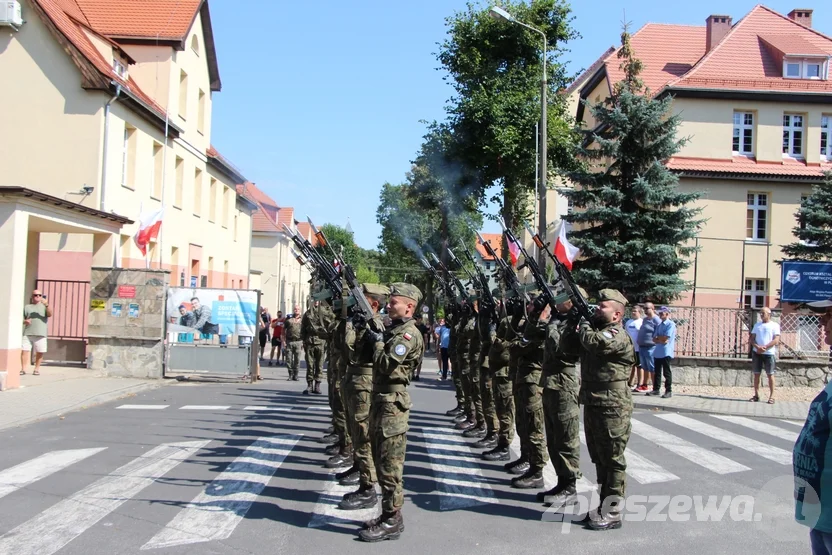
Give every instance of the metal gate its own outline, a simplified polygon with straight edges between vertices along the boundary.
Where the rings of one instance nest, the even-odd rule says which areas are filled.
[[[169,287],[166,296],[165,322],[166,326],[164,376],[169,377],[192,375],[212,377],[247,379],[255,376],[258,352],[257,341],[260,306],[260,290],[251,290]]]
[[[87,320],[89,311],[90,293],[90,281],[55,280],[39,279],[36,286],[47,298],[54,315],[49,318],[47,331],[49,343],[46,359],[50,362],[83,364],[86,359],[87,337]]]

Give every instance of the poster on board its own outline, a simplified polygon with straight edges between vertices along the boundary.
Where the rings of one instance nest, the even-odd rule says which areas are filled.
[[[167,329],[169,342],[178,343],[205,343],[223,345],[249,345],[257,330],[257,291],[170,287],[167,293]]]

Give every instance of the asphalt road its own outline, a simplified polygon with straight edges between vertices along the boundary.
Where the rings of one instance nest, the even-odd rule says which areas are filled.
[[[405,532],[399,540],[370,546],[355,539],[361,522],[375,515],[371,511],[343,512],[334,508],[344,491],[325,467],[324,445],[317,442],[330,422],[326,396],[303,396],[304,381],[287,382],[285,369],[262,369],[265,380],[252,384],[176,385],[0,433],[0,555],[99,554],[327,553],[408,552],[432,554],[500,554],[543,553],[556,549],[646,555],[769,553],[809,553],[808,529],[794,524],[791,496],[791,448],[802,423],[763,419],[722,419],[715,416],[636,411],[628,451],[627,518],[622,529],[596,533],[574,522],[581,518],[550,513],[534,499],[534,491],[512,489],[501,463],[482,462],[472,440],[462,438],[443,413],[454,405],[451,383],[438,381],[432,362],[425,365],[422,379],[410,387],[413,400],[405,473]],[[596,473],[584,445],[582,449],[583,497],[589,501]],[[710,500],[725,509],[722,517],[708,522],[698,506]]]

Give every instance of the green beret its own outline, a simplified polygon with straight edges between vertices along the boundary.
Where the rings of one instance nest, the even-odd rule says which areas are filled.
[[[625,306],[628,304],[627,299],[618,291],[614,289],[603,289],[599,291],[598,298],[598,303],[605,301],[615,301],[620,303]]]
[[[362,283],[362,288],[365,294],[380,296],[386,296],[390,295],[390,289],[384,285],[371,283]]]
[[[389,292],[390,296],[400,296],[412,299],[418,304],[422,298],[422,293],[417,287],[411,284],[400,282],[390,284]]]

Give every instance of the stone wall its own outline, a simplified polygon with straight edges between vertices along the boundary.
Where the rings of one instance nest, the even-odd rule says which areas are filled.
[[[93,268],[91,273],[90,300],[88,327],[88,367],[109,376],[144,378],[162,378],[164,352],[164,318],[166,295],[166,284],[169,280],[168,271],[144,269]]]
[[[753,387],[753,374],[751,368],[751,360],[747,358],[709,358],[683,357],[672,360],[673,384],[689,385],[732,386]],[[824,387],[824,377],[832,371],[825,360],[798,360],[780,359],[776,365],[776,383],[778,387],[795,387],[806,386],[818,389]]]

